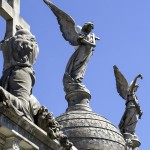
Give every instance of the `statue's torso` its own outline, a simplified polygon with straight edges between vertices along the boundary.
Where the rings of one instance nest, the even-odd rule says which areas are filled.
[[[89,46],[90,45],[80,44],[76,49],[72,56],[71,57],[68,63],[66,68],[66,72],[67,72],[72,75],[73,79],[74,77],[77,78],[83,78],[83,77],[85,73],[86,67],[89,60],[92,55],[93,51],[93,47]],[[92,40],[90,35],[87,35],[86,38],[86,40],[92,42],[91,40]]]
[[[126,105],[127,107],[125,108],[136,108],[135,104],[136,102],[138,105],[138,100],[135,94],[130,94],[132,95],[128,95],[128,99],[126,103]]]

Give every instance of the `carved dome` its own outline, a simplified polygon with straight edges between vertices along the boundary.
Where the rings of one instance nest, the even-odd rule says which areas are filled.
[[[115,150],[125,150],[125,142],[122,135],[115,126],[108,121],[108,120],[101,116],[91,111],[83,110],[73,110],[65,113],[58,117],[57,116],[57,121],[61,124],[63,125],[63,131],[68,137],[71,142],[73,142],[74,146],[75,146],[80,150],[110,150],[108,149]]]

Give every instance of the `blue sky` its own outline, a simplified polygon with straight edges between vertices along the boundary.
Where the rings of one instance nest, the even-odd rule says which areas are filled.
[[[92,96],[90,104],[94,112],[95,112],[105,117],[117,126],[121,118],[125,108],[125,102],[119,95],[116,90],[115,84],[115,80],[113,72],[113,65],[117,65],[130,83],[136,75],[140,73],[144,76],[144,80],[138,80],[140,87],[137,93],[138,99],[144,114],[141,120],[139,120],[136,133],[139,137],[142,143],[140,150],[148,150],[149,145],[150,121],[149,117],[150,111],[150,103],[149,94],[150,89],[149,85],[150,81],[150,1],[146,0],[128,0],[124,1],[116,0],[94,0],[90,1],[84,0],[73,0],[69,1],[65,0],[53,0],[54,3],[73,17],[77,25],[82,25],[88,21],[93,21],[95,25],[94,33],[102,39],[97,42],[97,46],[91,59],[88,66],[85,77],[83,81],[91,92]],[[62,36],[57,22],[55,17],[46,5],[42,1],[32,0],[21,1],[21,16],[31,25],[31,32],[35,35],[40,48],[40,54],[34,67],[36,74],[36,83],[33,91],[35,96],[37,97],[41,104],[47,106],[49,110],[53,112],[54,116],[58,116],[64,112],[67,107],[67,103],[65,99],[65,95],[63,88],[62,79],[67,62],[74,51],[74,48],[65,41]],[[5,21],[0,17],[0,40],[3,38],[5,30]],[[2,72],[3,58],[0,52],[0,72]]]

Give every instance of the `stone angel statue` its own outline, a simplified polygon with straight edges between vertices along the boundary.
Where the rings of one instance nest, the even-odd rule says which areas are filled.
[[[116,87],[119,94],[125,101],[126,99],[126,108],[122,118],[120,122],[119,127],[121,132],[124,136],[126,140],[131,140],[130,142],[136,141],[137,143],[138,139],[136,135],[135,136],[135,131],[138,120],[139,119],[140,119],[143,113],[142,112],[136,94],[135,94],[139,86],[136,83],[138,78],[143,78],[141,74],[137,75],[133,81],[132,81],[129,86],[128,83],[124,76],[123,75],[115,65],[114,68],[114,72],[116,80]]]
[[[57,18],[57,20],[60,26],[60,29],[65,40],[69,42],[71,45],[75,46],[75,51],[69,60],[66,68],[63,80],[64,88],[66,95],[68,95],[76,91],[81,91],[89,93],[89,91],[82,82],[82,80],[84,77],[85,72],[87,65],[88,62],[92,55],[94,47],[96,47],[96,40],[100,40],[100,38],[96,37],[95,34],[90,34],[90,32],[94,29],[94,25],[92,22],[88,22],[83,25],[83,27],[77,26],[76,28],[74,20],[67,14],[57,7],[51,2],[48,0],[44,0],[44,1],[49,7]]]

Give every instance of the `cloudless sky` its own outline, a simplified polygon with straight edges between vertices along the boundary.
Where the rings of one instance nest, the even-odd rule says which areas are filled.
[[[95,25],[94,33],[102,39],[97,42],[97,46],[91,59],[88,65],[85,77],[83,81],[91,92],[92,96],[90,104],[94,112],[95,112],[105,117],[118,127],[118,125],[125,109],[125,101],[121,98],[117,92],[113,69],[113,65],[117,65],[130,83],[136,75],[140,73],[144,76],[144,80],[137,80],[140,86],[137,95],[144,114],[141,120],[139,120],[136,133],[139,137],[142,144],[139,150],[149,150],[150,118],[150,97],[149,99],[150,91],[150,0],[126,0],[124,1],[118,0],[54,0],[52,2],[69,14],[73,17],[77,25],[82,25],[88,21],[93,21]],[[47,6],[43,2],[42,0],[21,0],[21,16],[31,25],[31,32],[35,35],[40,48],[40,53],[34,68],[36,75],[36,83],[33,92],[43,106],[44,104],[50,111],[54,113],[54,116],[58,116],[64,112],[67,107],[67,103],[65,99],[65,95],[63,88],[62,80],[66,65],[70,57],[74,51],[74,48],[66,41],[62,37],[56,18]],[[0,40],[2,40],[5,32],[5,22],[0,16]],[[0,55],[0,72],[2,72],[3,60],[1,52]]]

